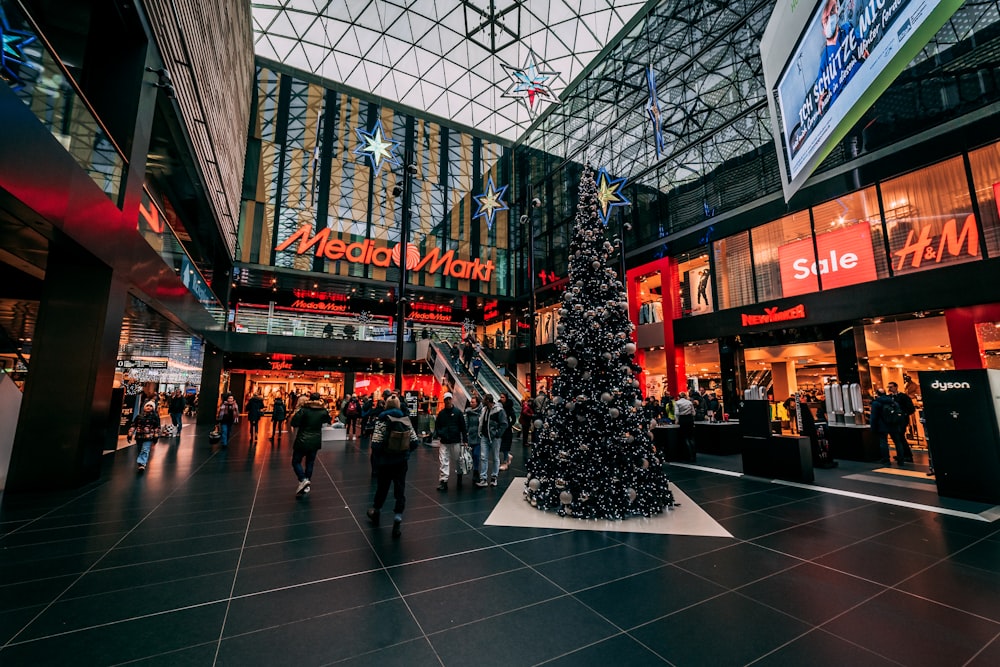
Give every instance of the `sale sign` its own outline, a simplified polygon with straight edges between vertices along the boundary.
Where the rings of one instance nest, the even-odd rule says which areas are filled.
[[[808,293],[819,290],[817,276],[821,275],[824,290],[876,280],[877,274],[871,240],[871,230],[869,222],[861,222],[848,227],[816,236],[818,258],[814,258],[813,240],[809,238],[781,246],[778,251],[782,290],[782,295],[786,297]]]

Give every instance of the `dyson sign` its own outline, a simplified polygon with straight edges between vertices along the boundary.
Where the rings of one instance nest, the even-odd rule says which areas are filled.
[[[871,281],[878,278],[872,249],[870,225],[865,221],[848,227],[816,236],[817,259],[815,255],[812,237],[778,247],[778,253],[783,297],[787,297],[817,291],[820,287],[816,276],[821,275],[824,290]]]
[[[954,389],[970,389],[971,387],[970,382],[942,382],[936,379],[930,386],[934,389],[944,392]]]

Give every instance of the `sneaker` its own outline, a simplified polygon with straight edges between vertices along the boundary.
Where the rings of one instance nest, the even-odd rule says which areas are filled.
[[[297,485],[296,495],[301,495],[305,493],[305,489],[310,485],[309,479],[304,479],[298,483],[298,487]]]
[[[369,508],[367,511],[367,515],[368,519],[372,526],[379,526],[380,520],[380,510],[373,508]]]
[[[397,538],[401,536],[401,519],[398,518],[394,520],[391,534],[393,538]]]
[[[478,488],[484,488],[488,486],[488,484],[485,478],[481,478],[476,482],[475,486]]]
[[[447,486],[447,481],[445,480],[441,480],[437,488],[437,491],[442,492],[446,492],[448,487]]]
[[[311,486],[306,486],[303,491],[303,495],[308,494],[309,494],[311,490]]]
[[[497,477],[493,475],[490,479],[489,485],[492,487],[496,487],[498,483],[497,481]]]
[[[146,466],[141,464],[137,466],[137,471],[138,473],[142,473],[146,470]]]
[[[499,470],[501,471],[505,471],[508,469],[508,465],[507,463],[503,463],[499,466]]]

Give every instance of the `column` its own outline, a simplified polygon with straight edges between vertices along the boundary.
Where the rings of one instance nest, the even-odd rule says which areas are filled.
[[[771,365],[774,399],[779,402],[783,401],[794,393],[797,389],[797,385],[794,360],[787,362],[773,362]]]
[[[738,408],[743,398],[746,374],[743,345],[734,337],[727,337],[719,340],[720,371],[722,382],[724,412],[729,414],[731,418],[738,418]]]
[[[203,359],[202,370],[198,400],[197,425],[211,425],[215,423],[219,401],[219,389],[223,367],[223,353],[213,345],[206,343]],[[289,406],[290,411],[293,406]]]
[[[99,477],[107,429],[118,429],[109,417],[120,332],[127,297],[126,286],[115,278],[112,269],[62,234],[57,232],[50,245],[27,381],[25,385],[6,487],[8,492],[75,487]]]

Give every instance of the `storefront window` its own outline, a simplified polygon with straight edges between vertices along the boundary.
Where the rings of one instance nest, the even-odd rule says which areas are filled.
[[[979,236],[962,159],[958,157],[886,182],[881,186],[886,228],[889,238],[891,267],[896,275],[975,260],[981,257]]]
[[[871,281],[876,279],[889,277],[888,262],[884,251],[883,233],[876,192],[873,187],[813,207],[813,215],[822,284],[824,290]]]
[[[752,277],[749,232],[744,232],[715,242],[713,248],[716,269],[719,276],[719,301],[723,309],[743,306],[754,302],[754,291]]]
[[[699,315],[713,311],[713,290],[708,251],[708,247],[704,246],[675,258],[678,267],[679,289],[682,316]]]
[[[801,211],[756,228],[752,232],[754,260],[758,300],[764,301],[816,291],[818,287],[814,270],[815,257],[812,245],[812,232],[808,211]]]
[[[990,257],[1000,256],[1000,212],[997,193],[1000,188],[1000,143],[969,153],[976,195],[978,201],[987,251]]]
[[[994,369],[1000,369],[1000,322],[985,322],[976,325],[977,335],[985,368]]]

